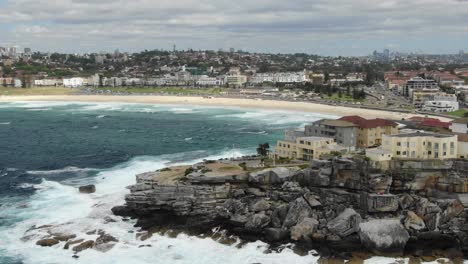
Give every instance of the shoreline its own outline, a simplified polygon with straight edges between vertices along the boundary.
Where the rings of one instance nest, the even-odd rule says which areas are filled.
[[[30,96],[0,96],[0,102],[37,101],[83,102],[102,102],[106,103],[115,102],[129,103],[152,104],[165,104],[222,107],[231,107],[248,108],[268,110],[281,110],[311,113],[319,113],[339,116],[354,115],[360,115],[369,118],[383,118],[397,120],[405,119],[414,116],[427,116],[420,114],[405,113],[371,109],[340,106],[334,106],[316,103],[273,100],[254,99],[246,98],[228,98],[218,97],[208,98],[192,96],[171,96],[149,95],[127,95],[123,96],[119,95],[32,95]],[[451,119],[437,116],[430,116],[446,121],[452,120]]]

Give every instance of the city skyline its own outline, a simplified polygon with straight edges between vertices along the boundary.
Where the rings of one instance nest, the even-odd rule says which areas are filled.
[[[433,54],[453,54],[468,49],[468,0],[438,0],[384,1],[378,2],[366,0],[345,1],[341,0],[326,1],[322,0],[310,1],[300,0],[291,2],[273,1],[258,1],[252,2],[241,0],[236,2],[207,0],[203,1],[160,1],[156,3],[145,0],[131,1],[101,1],[97,3],[87,0],[36,1],[28,0],[0,0],[0,43],[7,45],[17,44],[22,47],[32,47],[36,50],[75,53],[121,50],[132,52],[155,49],[171,50],[175,42],[178,49],[213,50],[234,48],[251,52],[280,53],[303,53],[337,56],[356,56],[369,55],[375,50],[389,49],[404,52],[415,52]]]

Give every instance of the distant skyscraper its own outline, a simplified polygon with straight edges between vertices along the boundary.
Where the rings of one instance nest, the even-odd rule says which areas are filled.
[[[464,50],[460,50],[459,53],[460,56],[464,56],[465,52],[464,54]]]
[[[230,48],[230,52],[233,53],[235,52],[235,49],[234,48]]]
[[[31,48],[25,48],[24,51],[24,53],[29,54],[31,53]]]

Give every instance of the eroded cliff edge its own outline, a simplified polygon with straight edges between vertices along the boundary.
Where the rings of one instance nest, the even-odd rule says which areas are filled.
[[[208,161],[190,166],[180,166],[137,175],[135,185],[129,186],[130,192],[126,197],[126,205],[113,207],[113,214],[138,218],[138,225],[146,229],[157,228],[173,228],[201,233],[210,232],[212,228],[220,227],[245,239],[260,239],[275,244],[293,242],[305,248],[340,254],[359,251],[368,251],[379,254],[395,253],[402,254],[460,257],[468,252],[468,194],[468,162],[459,160],[429,163],[413,161],[395,162],[390,169],[384,172],[371,168],[365,160],[334,159],[329,161],[313,160],[308,168],[282,167],[259,169],[249,168],[243,161]]]

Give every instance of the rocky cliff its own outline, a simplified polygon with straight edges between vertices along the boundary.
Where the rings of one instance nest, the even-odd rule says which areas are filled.
[[[388,253],[437,254],[453,257],[468,251],[468,225],[465,198],[462,188],[452,188],[450,183],[456,182],[458,186],[463,185],[467,176],[467,162],[445,162],[443,169],[435,170],[431,167],[398,164],[398,168],[383,172],[370,168],[365,161],[336,159],[331,161],[313,161],[307,169],[301,169],[296,167],[267,169],[251,171],[232,162],[225,161],[200,163],[190,166],[169,168],[159,171],[137,175],[135,185],[130,186],[125,205],[112,208],[115,215],[138,217],[138,225],[148,229],[156,227],[173,228],[204,233],[215,227],[221,227],[245,239],[260,239],[273,243],[294,242],[306,248],[330,252],[336,254],[365,250],[380,254]]]

